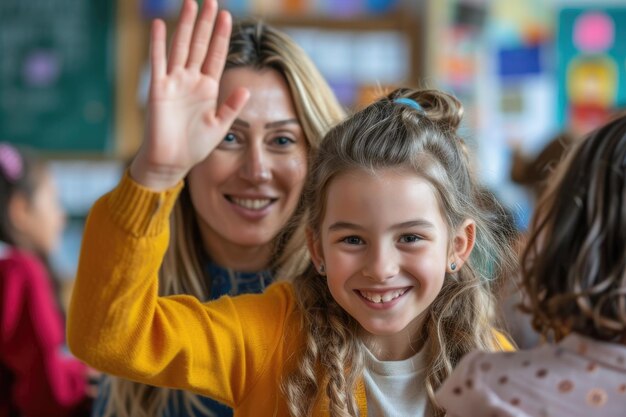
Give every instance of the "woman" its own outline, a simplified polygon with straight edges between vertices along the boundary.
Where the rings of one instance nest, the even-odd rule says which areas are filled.
[[[250,96],[216,151],[194,167],[185,179],[185,187],[174,208],[170,246],[160,272],[160,291],[161,295],[188,294],[206,300],[229,294],[262,291],[274,278],[296,276],[309,264],[301,215],[300,195],[308,169],[308,158],[327,129],[343,118],[344,114],[330,89],[305,53],[285,34],[257,21],[241,22],[233,26],[224,70],[206,67],[202,60],[210,37],[209,56],[216,37],[227,36],[224,14],[218,16],[213,31],[210,24],[218,13],[215,1],[205,1],[196,23],[197,3],[187,0],[184,4],[172,45],[166,69],[154,60],[149,106],[148,129],[153,135],[148,134],[139,152],[145,156],[134,161],[154,161],[163,148],[154,136],[174,140],[194,117],[194,100],[201,95],[203,85],[195,77],[198,69],[221,74],[218,104],[229,103],[233,96],[240,97],[243,86]],[[151,387],[115,378],[108,378],[103,384],[94,412],[96,416],[174,416],[233,415],[229,409],[211,400],[188,393]],[[164,26],[158,20],[153,27],[152,51],[164,50]],[[150,171],[131,167],[130,174]],[[204,40],[204,48],[193,49]]]

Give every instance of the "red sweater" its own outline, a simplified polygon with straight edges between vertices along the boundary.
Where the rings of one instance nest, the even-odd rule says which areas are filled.
[[[56,305],[49,277],[42,263],[34,256],[1,244],[0,249],[0,417],[18,416],[31,417],[62,417],[79,415],[87,410],[88,402],[86,394],[87,383],[85,365],[64,352],[64,324]]]

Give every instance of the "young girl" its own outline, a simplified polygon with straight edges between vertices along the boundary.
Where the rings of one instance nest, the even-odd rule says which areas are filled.
[[[87,367],[64,352],[64,326],[50,276],[46,267],[46,258],[57,246],[64,224],[64,215],[58,201],[55,185],[46,165],[32,153],[20,150],[8,143],[0,143],[0,416],[69,416],[88,415],[90,401],[88,395],[88,372]]]
[[[437,394],[439,402],[455,417],[491,415],[525,417],[578,416],[621,417],[626,413],[626,173],[626,117],[621,117],[607,124],[576,145],[568,156],[558,167],[554,181],[539,204],[522,264],[522,285],[528,297],[526,308],[532,313],[534,327],[546,336],[552,336],[559,343],[513,354],[474,353],[465,358]]]
[[[302,272],[308,263],[303,222],[289,222],[301,210],[300,199],[308,167],[308,154],[316,149],[324,133],[344,115],[330,89],[305,53],[286,35],[268,25],[249,20],[236,23],[230,37],[224,72],[215,91],[223,101],[233,90],[242,86],[248,90],[250,97],[227,133],[219,132],[221,144],[185,176],[185,185],[172,212],[171,239],[159,273],[159,295],[190,294],[204,301],[222,296],[261,291],[279,276],[292,277]],[[230,416],[233,411],[214,401],[186,392],[160,388],[108,376],[100,386],[92,417],[153,417]],[[185,123],[196,116],[198,97],[205,91],[195,83],[197,74],[192,67],[178,68],[175,89],[153,76],[148,107],[150,128],[156,133],[170,131],[172,124]],[[211,30],[200,33],[198,29],[206,27],[217,8],[214,2],[205,1],[199,11],[195,0],[186,0],[183,5],[170,59],[176,60],[178,52],[189,53],[198,43],[183,41],[193,31],[206,38]],[[142,152],[158,148],[162,139],[169,142],[172,137],[166,134],[154,141],[147,139]],[[163,112],[162,107],[165,93],[175,95],[177,104]],[[184,134],[185,128],[174,127],[176,134]],[[161,165],[162,159],[154,159],[151,166]],[[159,114],[157,121],[152,118],[152,114]]]
[[[403,415],[443,415],[433,401],[433,394],[462,355],[475,348],[498,349],[501,338],[490,329],[489,316],[491,303],[485,266],[496,267],[507,259],[506,243],[496,242],[476,199],[478,192],[461,139],[454,133],[460,122],[460,104],[452,97],[433,91],[398,90],[332,129],[319,148],[302,202],[309,228],[308,241],[314,264],[291,282],[274,283],[264,294],[222,298],[204,304],[191,296],[158,297],[157,273],[169,240],[168,218],[186,172],[213,149],[245,102],[248,92],[237,89],[220,107],[212,99],[202,103],[182,153],[173,154],[170,169],[150,172],[150,164],[135,163],[117,188],[94,205],[87,222],[78,274],[71,306],[68,336],[73,353],[101,370],[145,383],[192,390],[234,407],[236,415],[288,416]],[[226,50],[225,30],[223,35],[211,41],[214,46],[205,59],[218,59]],[[219,79],[221,66],[213,62],[201,72],[212,80]],[[164,64],[156,68],[156,77],[169,76]],[[227,15],[221,14],[217,24],[228,27]],[[163,56],[163,44],[156,42],[157,56]],[[171,75],[180,70],[173,64]]]

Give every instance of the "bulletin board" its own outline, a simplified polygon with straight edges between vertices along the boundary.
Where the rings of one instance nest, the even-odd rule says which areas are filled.
[[[113,143],[114,43],[115,1],[105,0],[0,0],[0,140],[31,146],[45,151],[66,153],[71,152],[100,153],[109,150]]]
[[[561,126],[573,126],[576,131],[588,131],[600,124],[618,107],[626,107],[626,8],[607,8],[589,7],[587,8],[567,8],[560,11],[558,20],[559,26],[557,37],[559,95],[558,119]]]

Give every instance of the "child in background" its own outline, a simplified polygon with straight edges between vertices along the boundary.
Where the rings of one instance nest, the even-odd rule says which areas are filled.
[[[220,105],[211,93],[198,103],[197,116],[186,129],[187,136],[172,137],[162,152],[170,158],[167,167],[152,164],[160,152],[139,153],[117,188],[99,200],[91,210],[86,226],[78,273],[70,309],[68,336],[73,353],[105,372],[149,384],[191,390],[234,407],[236,416],[381,416],[386,415],[443,416],[433,400],[434,393],[460,358],[474,348],[498,349],[507,341],[490,327],[491,298],[486,265],[498,268],[509,261],[508,243],[498,241],[479,206],[479,192],[460,138],[455,133],[461,118],[460,104],[452,97],[436,91],[397,90],[329,131],[314,159],[303,202],[312,264],[291,282],[274,283],[262,294],[227,297],[204,303],[191,296],[158,297],[158,269],[168,245],[170,213],[187,172],[217,146],[248,98],[246,89],[236,89]],[[190,57],[175,55],[177,63],[166,66],[163,27],[157,22],[152,52],[156,78],[175,77],[186,63],[203,62],[197,77],[208,85],[218,85],[228,43],[229,16],[221,12],[206,55]]]
[[[59,203],[54,182],[46,165],[32,153],[21,151],[7,143],[0,143],[0,371],[0,416],[53,417],[88,415],[89,408],[87,367],[64,352],[64,324],[46,265],[46,257],[57,247],[64,224],[64,215]]]
[[[542,198],[533,221],[529,241],[522,259],[522,284],[527,297],[526,307],[532,315],[534,327],[547,337],[555,338],[558,343],[512,354],[474,353],[465,358],[437,394],[437,398],[452,417],[489,416],[544,417],[569,416],[623,417],[626,411],[626,117],[622,116],[602,127],[577,143],[556,171],[554,181]]]

